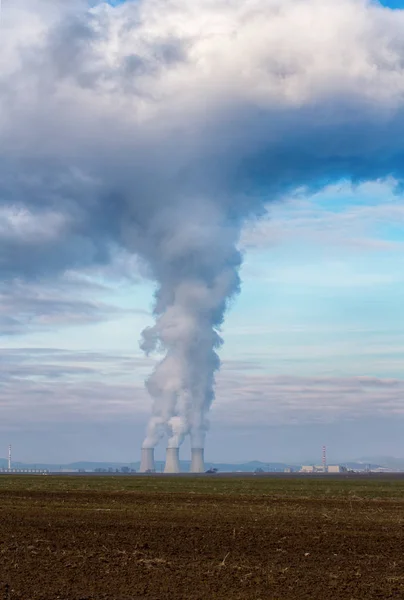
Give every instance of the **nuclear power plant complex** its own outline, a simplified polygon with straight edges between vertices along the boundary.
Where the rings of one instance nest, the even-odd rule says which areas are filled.
[[[179,457],[179,447],[170,447],[166,449],[166,458],[165,462],[164,473],[171,473],[173,474],[181,472]],[[154,456],[154,448],[142,448],[141,455],[141,460],[139,472],[144,473],[152,473],[156,471]],[[204,448],[191,448],[191,462],[189,472],[192,473],[205,473],[204,454]]]

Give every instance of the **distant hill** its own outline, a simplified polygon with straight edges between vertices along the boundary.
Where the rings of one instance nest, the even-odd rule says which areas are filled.
[[[377,463],[369,462],[358,462],[354,461],[352,462],[347,462],[339,463],[351,470],[357,471],[374,470],[382,467],[384,466]]]
[[[386,456],[374,456],[372,457],[365,457],[361,458],[358,462],[367,464],[371,463],[375,463],[387,468],[392,469],[404,470],[404,458],[398,458]]]
[[[212,463],[206,462],[207,468],[212,467],[216,468],[221,472],[253,472],[258,469],[262,469],[263,471],[278,472],[283,472],[285,468],[294,466],[286,463],[273,462],[249,461],[250,462],[236,464],[232,463]],[[294,468],[297,468],[296,464]]]

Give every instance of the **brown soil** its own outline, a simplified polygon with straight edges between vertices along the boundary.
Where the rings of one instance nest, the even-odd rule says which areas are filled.
[[[315,496],[250,493],[204,494],[190,490],[182,494],[177,485],[175,493],[160,491],[88,491],[14,490],[0,489],[0,599],[13,600],[125,600],[144,598],[155,600],[250,600],[319,600],[404,599],[404,504],[400,498],[388,499],[357,498],[352,494],[342,498]]]

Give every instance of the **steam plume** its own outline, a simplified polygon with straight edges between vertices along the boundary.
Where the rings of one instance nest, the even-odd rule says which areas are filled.
[[[181,221],[162,235],[154,260],[156,276],[159,282],[155,306],[156,324],[144,331],[141,346],[147,353],[159,349],[166,354],[147,382],[147,388],[154,400],[153,412],[144,446],[155,446],[162,435],[168,430],[169,436],[168,447],[178,447],[186,434],[191,434],[193,444],[197,447],[203,447],[205,432],[208,424],[206,416],[214,397],[214,375],[221,363],[216,351],[222,343],[218,330],[223,321],[225,311],[229,300],[239,289],[238,269],[241,261],[236,245],[238,234],[230,229],[224,215],[204,203],[204,210],[190,216],[186,230]]]

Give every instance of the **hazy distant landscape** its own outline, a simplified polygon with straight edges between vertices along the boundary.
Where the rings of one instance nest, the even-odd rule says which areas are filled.
[[[77,471],[81,470],[90,471],[94,471],[98,469],[109,469],[113,470],[127,468],[137,471],[139,471],[140,461],[127,463],[117,462],[99,462],[80,461],[61,465],[54,463],[31,463],[13,462],[13,468],[18,469],[46,469],[50,471]],[[265,472],[284,472],[284,470],[290,468],[294,470],[299,470],[302,465],[307,465],[318,464],[318,461],[304,461],[301,463],[289,463],[254,461],[250,461],[243,463],[230,463],[212,462],[206,461],[206,469],[212,468],[216,469],[220,472],[253,472],[257,470],[262,470]],[[352,470],[359,471],[370,469],[385,468],[394,471],[400,471],[404,470],[404,459],[400,459],[391,457],[366,457],[360,459],[348,461],[335,462],[334,464],[340,464]],[[189,472],[190,461],[180,461],[182,472]],[[164,468],[164,461],[156,460],[156,473],[162,472]],[[7,469],[7,459],[0,459],[0,469]]]

